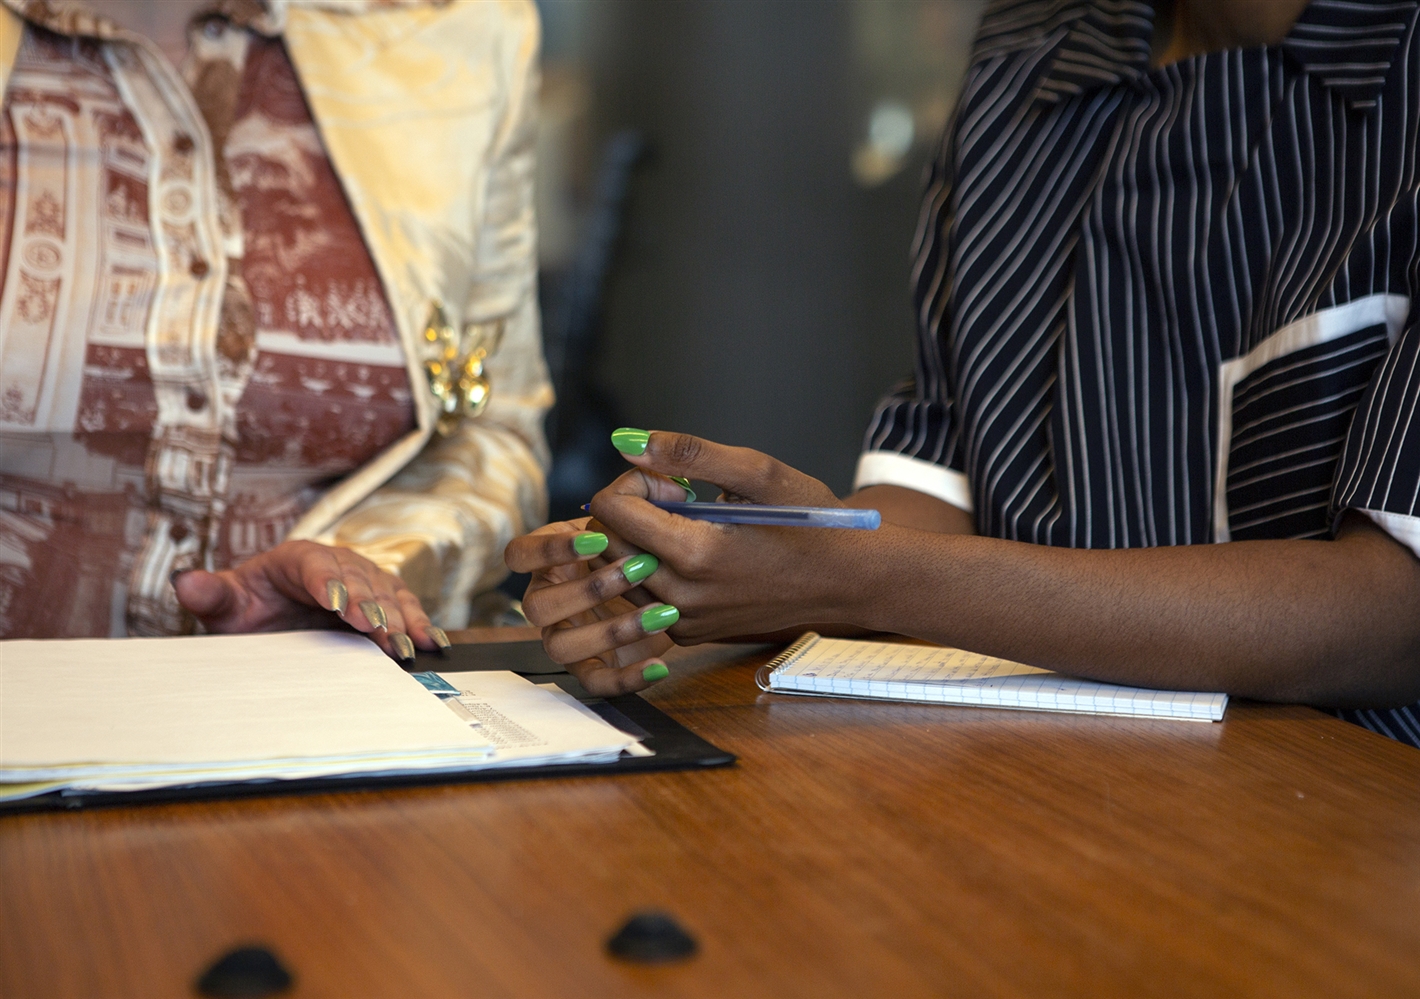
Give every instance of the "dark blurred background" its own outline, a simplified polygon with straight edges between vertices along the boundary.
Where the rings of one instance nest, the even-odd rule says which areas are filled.
[[[979,0],[538,0],[545,24],[539,202],[545,337],[561,401],[548,426],[554,449],[553,518],[572,517],[594,490],[624,469],[605,436],[614,425],[675,429],[767,451],[847,492],[862,436],[877,397],[911,371],[913,324],[909,302],[909,246],[916,225],[922,168],[935,146],[959,86],[980,6]]]

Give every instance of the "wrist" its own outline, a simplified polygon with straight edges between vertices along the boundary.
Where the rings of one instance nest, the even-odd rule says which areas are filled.
[[[837,576],[849,602],[844,609],[843,621],[876,632],[907,635],[934,641],[948,641],[951,623],[972,598],[971,590],[961,585],[973,574],[968,570],[975,538],[885,524],[865,543],[855,546],[852,564],[841,567]],[[954,608],[958,613],[946,614],[946,608]]]
[[[834,559],[824,567],[821,577],[828,590],[823,604],[827,612],[825,619],[874,631],[891,631],[905,570],[896,554],[902,549],[905,536],[921,534],[886,522],[875,531],[848,531],[834,549]]]

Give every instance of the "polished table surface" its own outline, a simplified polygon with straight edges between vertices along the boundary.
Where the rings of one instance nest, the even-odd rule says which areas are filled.
[[[513,782],[16,815],[0,819],[0,997],[183,996],[214,956],[249,940],[268,944],[298,976],[293,996],[1219,996],[1420,996],[1420,753],[1305,708],[1235,703],[1222,724],[1127,720],[764,695],[751,679],[764,648],[713,647],[676,653],[671,676],[646,696],[696,732],[741,757],[734,769]],[[648,907],[669,912],[700,941],[699,955],[678,964],[642,967],[608,957],[603,943],[628,914]]]

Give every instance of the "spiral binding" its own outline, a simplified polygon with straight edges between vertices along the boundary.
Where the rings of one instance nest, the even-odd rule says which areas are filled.
[[[755,675],[756,685],[762,690],[767,692],[771,691],[771,687],[768,683],[769,675],[779,668],[786,665],[802,653],[822,636],[817,633],[808,631],[758,670]]]

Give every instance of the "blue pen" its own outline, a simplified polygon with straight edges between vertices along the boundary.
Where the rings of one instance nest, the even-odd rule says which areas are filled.
[[[652,501],[652,505],[670,513],[696,520],[718,523],[750,525],[840,528],[876,530],[881,524],[880,512],[872,509],[771,506],[733,503]],[[583,505],[583,512],[590,512],[590,505]]]

